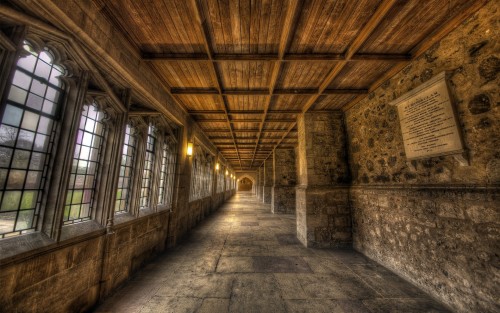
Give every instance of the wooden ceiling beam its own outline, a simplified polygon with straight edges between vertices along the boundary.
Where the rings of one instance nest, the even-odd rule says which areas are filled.
[[[223,136],[209,136],[207,137],[211,140],[232,140],[232,138],[231,137]],[[236,141],[245,140],[256,140],[257,138],[256,136],[252,136],[250,137],[236,137]],[[272,136],[268,137],[262,137],[261,140],[277,140],[282,139],[282,136]],[[295,139],[297,138],[293,138],[289,137],[284,139]]]
[[[210,57],[208,54],[192,53],[160,53],[142,52],[142,59],[146,61],[169,61],[176,62],[180,61],[203,62],[236,62],[241,61],[245,62],[252,61],[264,61],[273,62],[277,61],[288,62],[320,62],[343,61],[347,60],[345,54],[320,54],[314,53],[292,54],[284,54],[281,60],[279,55],[273,54],[214,54]],[[411,59],[411,55],[405,54],[362,53],[364,54],[355,54],[347,61],[392,61],[397,62]]]
[[[377,54],[355,53],[348,59],[345,60],[348,61],[378,61],[395,62],[399,62],[411,60],[412,57],[411,54]]]
[[[367,89],[326,89],[321,93],[319,93],[317,88],[313,89],[275,89],[271,95],[268,89],[239,90],[223,90],[222,93],[224,96],[233,95],[247,95],[251,96],[253,95],[257,96],[262,95],[266,96],[273,95],[271,96],[282,95],[319,95],[342,94],[350,95],[353,94],[367,93]],[[216,89],[198,88],[189,88],[171,88],[170,92],[174,95],[218,95],[219,93]]]
[[[260,132],[258,131],[266,132],[288,132],[288,130],[286,129],[265,129],[261,130],[257,129],[233,129],[233,132],[238,133],[239,133]],[[227,132],[230,130],[226,129],[203,129],[203,131],[207,133],[222,132]]]
[[[210,32],[208,28],[207,21],[203,15],[203,11],[199,0],[191,0],[192,7],[194,11],[196,19],[199,23],[203,34],[203,42],[207,55],[209,59],[212,70],[216,77],[217,89],[220,98],[223,105],[223,109],[227,120],[227,124],[231,134],[238,157],[240,157],[232,125],[230,122],[230,117],[228,113],[228,104],[225,98],[222,93],[222,86],[223,86],[221,77],[214,60],[213,59],[214,54],[211,46],[212,42]],[[240,159],[239,161],[241,170],[242,166],[241,160]]]
[[[226,111],[222,110],[191,110],[187,112],[191,115],[222,115],[226,114]],[[264,114],[264,110],[230,110],[232,111],[227,111],[227,114],[231,115],[238,114],[257,115]],[[267,114],[300,114],[302,110],[268,110]]]
[[[360,31],[349,47],[344,55],[345,60],[337,62],[333,68],[320,85],[318,95],[313,95],[306,103],[302,110],[302,113],[306,113],[314,104],[323,92],[328,89],[329,86],[340,73],[347,63],[356,53],[367,39],[382,21],[391,8],[396,4],[398,0],[383,0],[376,10],[372,15],[368,21]],[[290,125],[287,131],[275,147],[275,149],[281,144],[284,139],[292,130],[295,127],[296,123]],[[271,152],[266,159],[272,155],[272,152]]]
[[[235,124],[236,123],[259,123],[262,121],[259,119],[231,119],[231,123]],[[266,119],[266,123],[291,123],[296,121],[296,119],[290,119],[292,118],[288,119]],[[206,118],[204,119],[198,119],[195,121],[199,123],[208,122],[214,123],[221,122],[226,122],[226,120],[224,119],[214,119]]]
[[[264,130],[263,129],[269,108],[272,100],[272,96],[277,86],[285,54],[288,49],[291,40],[295,31],[302,6],[304,0],[293,0],[288,2],[287,10],[285,16],[283,28],[280,38],[278,49],[278,60],[273,65],[273,69],[271,73],[269,89],[269,94],[265,105],[261,123],[259,127],[260,128],[255,146],[254,157],[259,145],[260,138]],[[253,167],[253,161],[252,161],[249,168]]]

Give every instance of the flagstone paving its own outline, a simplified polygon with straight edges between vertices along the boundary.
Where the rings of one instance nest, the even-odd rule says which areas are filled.
[[[388,270],[353,250],[324,250],[305,248],[296,238],[295,217],[290,215],[273,215],[270,211],[270,206],[259,202],[252,194],[239,192],[216,213],[204,221],[176,248],[169,250],[149,264],[94,311],[99,313],[112,312],[154,313],[159,312],[240,312],[244,313],[287,312],[329,312],[448,312],[447,309],[420,290]]]

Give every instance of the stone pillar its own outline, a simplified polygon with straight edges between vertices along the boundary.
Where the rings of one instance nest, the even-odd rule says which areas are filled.
[[[295,194],[296,180],[297,182],[295,150],[291,149],[275,149],[273,158],[274,168],[274,183],[272,191],[272,198],[271,209],[273,213],[284,214],[295,214],[296,201]]]
[[[262,165],[258,170],[258,179],[257,194],[257,198],[262,201],[263,199],[263,182],[264,172],[264,168]]]
[[[274,174],[273,167],[273,160],[274,159],[270,158],[266,160],[265,159],[264,166],[263,189],[263,202],[267,204],[271,204],[272,198],[272,190]]]
[[[299,185],[296,189],[297,233],[298,239],[307,247],[343,247],[352,245],[352,238],[351,221],[349,205],[349,188],[350,178],[346,153],[346,136],[342,112],[309,112],[301,115],[298,119],[298,134],[299,146],[298,150],[299,170]]]

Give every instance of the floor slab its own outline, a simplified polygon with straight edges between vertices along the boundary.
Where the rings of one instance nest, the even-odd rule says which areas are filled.
[[[329,250],[307,249],[296,239],[295,216],[271,214],[270,205],[262,203],[249,193],[238,193],[217,212],[204,221],[177,247],[167,251],[140,271],[111,297],[94,310],[99,313],[110,312],[245,312],[313,312],[448,312],[446,308],[415,287],[393,273],[353,250]]]

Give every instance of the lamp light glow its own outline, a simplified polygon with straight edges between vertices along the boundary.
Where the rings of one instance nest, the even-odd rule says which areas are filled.
[[[215,169],[218,170],[219,170],[219,163],[216,163]]]
[[[226,170],[225,173],[226,177],[229,173],[228,170]]]
[[[187,156],[192,156],[193,154],[193,144],[192,142],[188,142],[187,147]]]

